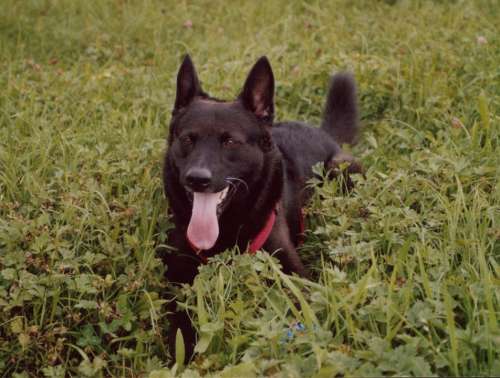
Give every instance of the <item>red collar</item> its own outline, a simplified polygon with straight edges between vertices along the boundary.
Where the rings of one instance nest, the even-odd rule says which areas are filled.
[[[271,232],[276,220],[277,210],[278,205],[277,204],[271,212],[265,224],[263,229],[259,232],[251,243],[248,249],[248,253],[255,254],[257,250],[261,249],[267,240]]]
[[[251,242],[247,250],[248,254],[255,255],[256,251],[260,250],[267,240],[272,230],[275,223],[278,210],[278,204],[276,204],[272,211],[271,211],[263,228],[259,232],[256,236]],[[204,251],[196,249],[190,242],[186,236],[186,238],[190,246],[196,254],[206,265],[208,257],[204,255]]]

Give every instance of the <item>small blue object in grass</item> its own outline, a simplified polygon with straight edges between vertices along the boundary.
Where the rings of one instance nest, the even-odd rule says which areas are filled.
[[[299,322],[296,322],[294,325],[295,330],[299,331],[300,332],[305,331],[305,327],[303,323]]]
[[[299,335],[304,332],[305,332],[306,328],[303,323],[299,322],[293,322],[286,330],[286,335],[283,339],[282,337],[281,343],[285,343],[290,341],[294,339],[296,333]]]

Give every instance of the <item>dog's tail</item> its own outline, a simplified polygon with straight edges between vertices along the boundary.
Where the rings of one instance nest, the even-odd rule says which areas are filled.
[[[331,135],[339,145],[346,143],[351,144],[355,143],[359,129],[359,124],[356,87],[355,81],[353,75],[349,73],[338,73],[332,77],[323,114],[323,119],[321,127]]]

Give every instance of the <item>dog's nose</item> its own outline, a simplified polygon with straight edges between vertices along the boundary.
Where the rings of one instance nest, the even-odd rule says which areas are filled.
[[[194,192],[203,191],[207,189],[211,183],[212,179],[212,175],[209,169],[203,168],[190,168],[186,174],[186,183]]]

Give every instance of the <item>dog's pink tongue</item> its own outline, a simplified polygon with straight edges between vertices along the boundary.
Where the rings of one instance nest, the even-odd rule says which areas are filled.
[[[207,250],[213,247],[217,240],[219,233],[219,228],[217,216],[217,207],[221,193],[195,193],[193,195],[193,205],[191,218],[187,230],[187,236],[191,244],[196,248],[202,250]]]

